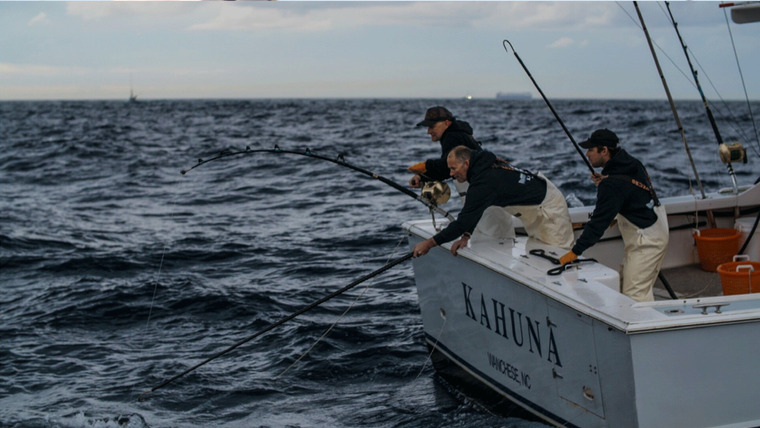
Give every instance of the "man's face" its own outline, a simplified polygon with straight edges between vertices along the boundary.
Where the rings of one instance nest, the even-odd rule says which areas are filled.
[[[431,141],[436,142],[441,140],[443,134],[448,127],[452,122],[448,120],[447,120],[437,122],[433,125],[428,127],[427,133],[431,136]]]
[[[604,155],[609,153],[607,147],[596,147],[592,147],[587,150],[586,155],[591,165],[596,168],[605,166],[609,156]]]
[[[469,161],[461,162],[453,156],[447,156],[447,164],[449,168],[450,172],[450,176],[459,182],[467,182],[467,173],[469,166]]]

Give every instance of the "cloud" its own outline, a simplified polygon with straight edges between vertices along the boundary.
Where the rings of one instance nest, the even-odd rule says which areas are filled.
[[[243,3],[205,6],[204,12],[213,12],[207,9],[214,8],[214,16],[189,27],[193,30],[226,30],[249,31],[277,29],[303,31],[319,31],[363,27],[387,27],[484,28],[527,29],[538,30],[612,25],[610,5],[603,2],[593,3],[591,9],[586,2],[582,8],[578,4],[531,2],[393,2],[361,4],[357,3],[327,2],[299,3]]]
[[[606,2],[489,2],[243,2],[238,3],[216,2],[73,2],[67,3],[67,14],[88,21],[108,21],[123,22],[126,17],[132,18],[135,25],[142,20],[161,20],[166,24],[177,24],[194,31],[241,31],[282,30],[308,32],[374,27],[453,28],[493,28],[513,31],[526,29],[538,31],[590,27],[598,28],[614,26],[613,18],[620,15],[615,5]]]
[[[574,41],[572,38],[566,37],[561,37],[561,38],[548,45],[549,48],[564,48],[572,45],[576,43]]]
[[[284,29],[290,30],[295,29],[302,31],[328,30],[333,27],[331,20],[316,13],[301,13],[287,7],[272,5],[268,7],[244,7],[236,5],[224,5],[228,7],[219,8],[215,16],[205,22],[189,26],[190,30],[261,30]]]
[[[28,64],[6,63],[0,63],[0,74],[9,76],[12,75],[20,75],[26,77],[38,77],[84,75],[90,73],[92,69],[81,67],[59,66],[40,64]]]
[[[168,20],[173,20],[187,12],[194,10],[195,3],[175,2],[169,2],[165,1],[157,2],[129,1],[107,2],[74,1],[66,3],[66,11],[69,16],[77,17],[86,21],[94,21],[112,18],[122,21],[126,18],[162,18]]]
[[[44,12],[40,12],[39,14],[34,17],[28,22],[28,26],[32,26],[43,25],[49,23],[50,21],[47,16]]]
[[[54,75],[63,72],[62,68],[58,67],[43,65],[14,64],[10,63],[0,63],[0,74],[9,75],[13,74],[26,75]]]

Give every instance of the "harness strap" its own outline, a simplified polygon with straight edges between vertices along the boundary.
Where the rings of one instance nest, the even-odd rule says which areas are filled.
[[[516,171],[522,174],[535,178],[541,179],[541,177],[534,173],[530,171],[515,167],[505,160],[497,157],[495,162],[491,166],[491,168],[496,168],[513,171]]]
[[[608,178],[615,178],[624,181],[629,182],[635,186],[643,190],[647,191],[650,195],[654,203],[654,206],[660,206],[660,202],[656,195],[655,191],[651,184],[651,181],[649,177],[648,173],[646,173],[647,177],[647,181],[649,182],[649,186],[629,176],[625,175],[609,175]]]

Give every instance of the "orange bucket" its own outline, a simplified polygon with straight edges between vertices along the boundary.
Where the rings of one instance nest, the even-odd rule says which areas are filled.
[[[718,266],[723,263],[730,262],[739,249],[739,240],[742,235],[741,231],[734,229],[714,228],[696,231],[693,236],[696,242],[699,258],[701,268],[706,271],[715,272]]]
[[[721,264],[716,270],[720,275],[724,295],[746,294],[749,293],[760,292],[760,262],[746,261],[736,261]]]

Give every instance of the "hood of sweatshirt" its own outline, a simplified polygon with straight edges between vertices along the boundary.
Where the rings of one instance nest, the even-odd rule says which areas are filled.
[[[640,182],[648,185],[649,181],[646,176],[645,170],[638,160],[634,158],[624,150],[620,150],[605,166],[602,171],[602,175],[625,175],[635,179]]]
[[[472,184],[472,177],[479,175],[483,171],[490,168],[496,160],[496,155],[491,152],[490,151],[479,151],[473,151],[471,156],[470,163],[467,174],[467,180]]]

